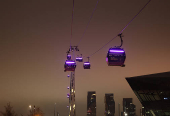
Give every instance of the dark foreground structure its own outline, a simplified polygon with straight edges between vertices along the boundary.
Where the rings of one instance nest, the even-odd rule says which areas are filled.
[[[87,116],[96,116],[96,92],[94,91],[88,91],[87,96]]]
[[[111,93],[106,93],[104,98],[105,108],[105,115],[103,116],[115,116],[115,106],[114,95]]]
[[[130,77],[126,78],[127,81],[136,95],[139,100],[143,106],[145,110],[145,114],[144,112],[143,116],[170,116],[170,72],[163,72],[165,73],[160,73],[147,75],[132,77]]]

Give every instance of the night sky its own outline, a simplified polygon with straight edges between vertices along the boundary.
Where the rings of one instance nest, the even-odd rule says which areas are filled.
[[[0,5],[0,12],[1,16],[0,21],[0,111],[3,111],[7,102],[10,102],[16,112],[25,116],[29,113],[29,105],[33,105],[38,106],[42,109],[46,116],[53,116],[54,110],[54,103],[56,102],[57,111],[63,116],[68,115],[67,103],[68,105],[68,99],[66,95],[68,91],[67,88],[69,81],[67,77],[68,72],[64,72],[64,63],[66,59],[66,52],[68,49],[70,44],[71,32],[72,0],[1,0]],[[77,116],[86,116],[87,100],[87,91],[96,91],[97,105],[97,116],[104,116],[104,97],[105,93],[114,93],[114,96],[116,108],[116,115],[118,115],[118,103],[121,103],[121,110],[123,110],[122,105],[123,98],[133,98],[133,102],[136,106],[138,116],[141,105],[134,93],[125,79],[125,77],[129,77],[149,74],[170,71],[170,21],[170,0],[152,0],[148,5],[133,21],[123,32],[124,37],[123,38],[124,42],[123,47],[126,52],[126,68],[107,66],[106,59],[106,55],[109,48],[111,47],[120,45],[120,40],[118,37],[90,58],[91,66],[91,70],[83,70],[83,63],[77,63],[76,72],[76,112]],[[135,15],[149,0],[100,0],[85,34],[79,46],[80,51],[86,61],[86,56],[90,55],[101,47],[118,34]],[[73,21],[73,32],[72,45],[77,45],[84,31],[96,4],[97,0],[75,0],[74,16]]]

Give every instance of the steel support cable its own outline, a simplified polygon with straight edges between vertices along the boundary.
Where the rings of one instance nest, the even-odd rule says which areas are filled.
[[[73,24],[73,20],[74,8],[74,0],[73,1],[73,6],[72,11],[72,15],[71,28],[71,35],[70,44],[70,48],[71,50],[71,46],[72,36],[72,30]]]
[[[96,10],[99,0],[97,0],[97,2],[91,16],[86,27],[84,32],[77,45],[77,47],[80,43],[85,34],[86,31],[93,16],[95,10]]]
[[[148,5],[151,0],[149,0],[144,6],[132,19],[121,31],[119,34],[121,34],[133,20],[137,17],[144,8]],[[87,57],[89,57],[93,56],[95,54],[106,46],[118,36],[117,34],[114,38],[113,38],[99,49],[92,54]]]

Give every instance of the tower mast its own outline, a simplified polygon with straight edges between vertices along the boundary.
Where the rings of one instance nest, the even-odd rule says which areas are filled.
[[[76,111],[75,107],[76,109],[75,104],[75,71],[72,71],[70,77],[70,91],[69,104],[70,108],[69,106],[69,116],[76,116]],[[73,51],[73,59],[71,59],[75,61],[75,51],[77,50],[77,46],[71,46],[71,47]]]

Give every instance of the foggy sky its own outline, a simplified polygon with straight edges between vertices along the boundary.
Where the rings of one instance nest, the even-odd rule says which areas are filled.
[[[0,111],[4,110],[3,106],[10,101],[15,111],[19,114],[27,115],[29,111],[29,105],[40,106],[46,116],[52,116],[54,112],[54,103],[56,102],[57,106],[57,110],[62,116],[66,116],[68,112],[67,106],[68,104],[68,99],[66,95],[68,91],[67,88],[69,81],[67,77],[68,72],[64,72],[64,63],[66,59],[66,52],[70,46],[71,27],[72,0],[53,0],[49,1],[45,0],[31,0],[27,1],[23,0],[5,0],[0,2],[0,12],[1,16],[0,21]],[[109,48],[111,47],[120,45],[120,40],[118,37],[97,53],[90,58],[91,66],[91,70],[83,70],[83,63],[77,63],[75,74],[76,76],[76,112],[77,116],[86,116],[87,100],[87,91],[96,91],[97,105],[97,116],[103,116],[104,112],[104,93],[113,93],[116,107],[116,115],[118,115],[118,103],[121,103],[121,110],[123,110],[122,105],[123,98],[133,98],[133,102],[136,106],[137,111],[136,112],[139,116],[140,103],[125,79],[125,77],[129,77],[149,74],[170,71],[170,52],[170,41],[169,37],[170,27],[170,17],[169,13],[170,9],[170,0],[152,0],[148,5],[123,32],[124,37],[123,38],[124,42],[123,47],[126,52],[126,59],[125,63],[126,67],[115,67],[107,66],[106,59],[106,55]],[[146,3],[149,0],[100,0],[89,26],[79,46],[80,50],[84,57],[84,61],[87,61],[86,56],[90,55],[118,34],[125,26]],[[73,34],[72,45],[77,45],[85,29],[94,8],[96,4],[97,0],[75,0],[75,5],[73,23]]]

